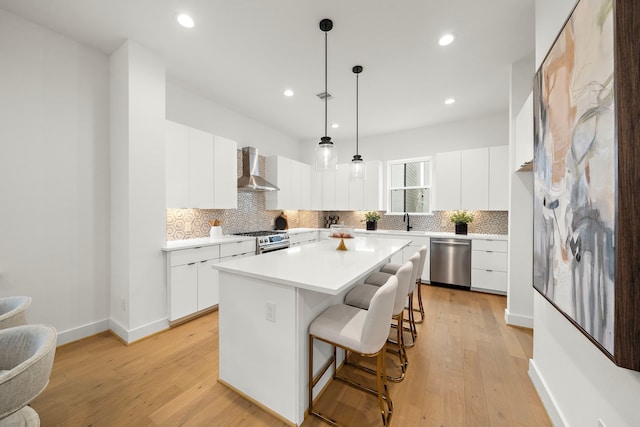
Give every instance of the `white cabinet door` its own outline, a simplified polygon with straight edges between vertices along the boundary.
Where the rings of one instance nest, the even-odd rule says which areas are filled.
[[[213,160],[214,182],[214,204],[216,209],[237,209],[237,146],[236,142],[222,137],[214,136],[214,156]]]
[[[315,211],[319,211],[323,210],[322,195],[322,173],[315,171],[314,167],[310,166],[310,200],[309,209]]]
[[[271,156],[266,158],[266,179],[280,188],[278,192],[268,192],[265,195],[266,207],[269,210],[305,210],[311,208],[311,169],[309,165],[281,156]]]
[[[339,164],[336,174],[335,195],[335,210],[349,210],[349,177],[350,169],[348,164]]]
[[[515,163],[512,168],[517,171],[528,162],[533,161],[533,140],[534,136],[533,121],[533,94],[530,94],[515,119]]]
[[[347,165],[349,169],[348,186],[348,201],[347,210],[356,211],[360,211],[364,210],[364,190],[365,180],[357,180],[351,179],[350,175],[350,171],[351,165]]]
[[[197,265],[198,288],[197,289],[197,309],[198,311],[209,308],[219,303],[219,292],[218,271],[212,267],[219,262],[217,258],[213,260],[208,260],[200,261]]]
[[[495,146],[489,148],[489,203],[488,210],[494,210],[507,211],[509,208],[508,204],[509,194],[509,145]]]
[[[214,208],[214,174],[213,170],[214,152],[213,135],[207,133],[193,128],[189,128],[189,203],[191,208]]]
[[[298,166],[298,172],[295,178],[298,182],[298,191],[299,197],[298,210],[311,210],[311,166],[307,164],[299,162],[296,162]]]
[[[488,148],[481,148],[479,149],[465,150],[461,152],[461,171],[460,192],[461,196],[460,203],[460,209],[467,210],[487,210],[489,197],[489,152]]]
[[[459,210],[461,198],[461,151],[455,151],[453,152],[437,153],[435,163],[435,210]]]
[[[193,313],[197,311],[198,285],[198,267],[196,262],[170,268],[169,308],[169,320],[172,321]]]
[[[361,210],[370,211],[377,211],[384,210],[384,205],[383,170],[383,166],[382,161],[365,161],[365,179],[363,189],[363,206]]]
[[[336,210],[336,178],[337,172],[333,172],[323,171],[324,172],[319,172],[321,181],[321,210]]]
[[[189,142],[188,127],[170,121],[166,121],[165,146],[165,158],[166,202],[166,208],[185,208],[189,207],[189,174],[188,170],[189,160]]]

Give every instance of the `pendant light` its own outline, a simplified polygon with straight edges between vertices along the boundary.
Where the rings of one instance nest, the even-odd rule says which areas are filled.
[[[365,165],[361,155],[360,156],[358,151],[359,145],[359,129],[358,125],[359,107],[359,75],[363,70],[363,66],[357,65],[352,68],[353,73],[356,75],[356,153],[353,157],[350,170],[350,179],[355,180],[365,180]]]
[[[333,171],[337,170],[337,155],[335,147],[331,139],[327,134],[327,105],[329,94],[328,96],[327,83],[327,34],[333,27],[333,22],[329,19],[322,19],[319,25],[321,30],[325,33],[325,88],[324,97],[325,107],[324,128],[325,132],[316,150],[316,171]]]

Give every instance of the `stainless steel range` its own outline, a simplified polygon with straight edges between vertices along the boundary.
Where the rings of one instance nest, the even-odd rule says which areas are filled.
[[[271,230],[267,231],[259,231],[240,233],[233,233],[236,235],[256,237],[257,241],[256,248],[257,248],[256,253],[261,254],[278,250],[289,248],[290,245],[289,236],[285,231]]]

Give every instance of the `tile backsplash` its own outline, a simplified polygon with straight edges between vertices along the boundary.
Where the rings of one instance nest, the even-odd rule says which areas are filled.
[[[281,212],[280,210],[266,210],[265,193],[238,192],[238,208],[221,210],[199,209],[167,209],[167,240],[178,240],[204,237],[208,237],[210,229],[209,221],[217,219],[222,221],[223,234],[230,234],[242,232],[274,229],[275,220]],[[289,228],[322,228],[325,224],[325,216],[339,216],[338,223],[355,228],[365,228],[363,211],[320,212],[316,211],[286,211]],[[469,224],[469,233],[490,234],[508,234],[508,211],[475,211],[475,221]],[[448,212],[444,211],[437,211],[431,216],[411,216],[410,221],[414,231],[431,231],[454,232],[454,224],[450,222]],[[378,222],[378,229],[402,230],[406,228],[402,215],[386,215],[380,211],[381,218]],[[260,176],[264,177],[265,158],[259,155],[259,164]],[[238,149],[238,176],[240,176],[242,161],[241,151]]]

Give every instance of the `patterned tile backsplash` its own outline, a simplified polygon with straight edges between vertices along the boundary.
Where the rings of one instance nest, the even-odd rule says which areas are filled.
[[[209,221],[217,219],[222,221],[223,234],[274,229],[275,220],[281,211],[266,210],[265,193],[238,192],[238,209],[213,210],[205,209],[167,209],[167,240],[178,240],[205,237],[209,236]],[[363,212],[355,211],[322,212],[314,211],[286,211],[289,228],[324,228],[327,216],[339,216],[338,223],[355,228],[365,228]],[[475,221],[469,225],[469,233],[490,234],[508,234],[508,211],[475,211]],[[449,213],[445,211],[437,211],[431,216],[412,216],[410,221],[414,231],[431,231],[454,232],[454,224],[449,221]],[[381,218],[378,222],[378,229],[403,230],[407,227],[401,215],[386,215],[380,211]],[[265,157],[259,156],[260,175],[264,177]],[[241,172],[242,153],[238,150],[238,177]]]

